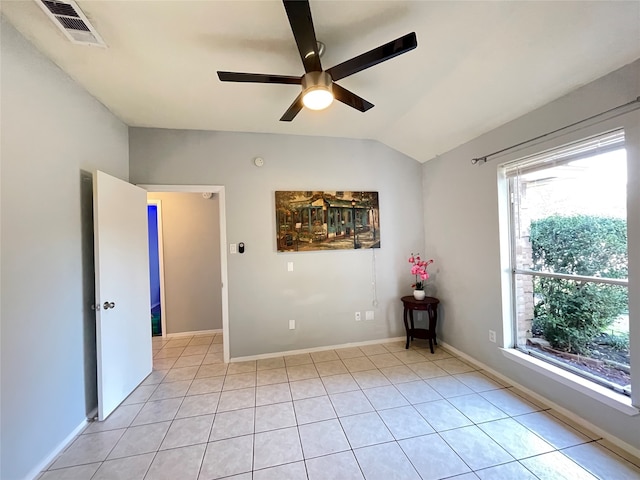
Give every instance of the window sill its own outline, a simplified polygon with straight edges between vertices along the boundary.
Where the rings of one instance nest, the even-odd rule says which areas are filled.
[[[632,416],[640,414],[640,410],[632,405],[631,398],[613,391],[607,388],[593,383],[588,380],[557,367],[512,348],[501,348],[503,355],[507,358],[535,371],[564,385],[582,393],[589,397],[621,412],[627,415]]]

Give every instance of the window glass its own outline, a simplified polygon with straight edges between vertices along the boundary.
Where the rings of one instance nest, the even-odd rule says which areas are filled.
[[[517,347],[587,378],[628,394],[631,390],[629,339],[628,292],[627,286],[626,157],[623,132],[618,131],[513,163],[504,167],[509,183],[511,207],[511,238],[513,277],[514,328]]]

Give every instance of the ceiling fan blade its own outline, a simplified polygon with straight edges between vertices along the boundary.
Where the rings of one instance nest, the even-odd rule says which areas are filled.
[[[330,74],[333,80],[336,81],[368,68],[407,52],[417,47],[417,40],[415,32],[408,34],[337,65],[325,71]]]
[[[231,82],[271,83],[276,84],[294,84],[301,85],[301,77],[264,74],[246,73],[234,72],[218,71],[217,73],[220,81]]]
[[[289,21],[306,73],[317,71],[322,71],[320,60],[319,52],[308,0],[283,0],[284,5]]]
[[[362,112],[365,112],[375,106],[369,102],[337,84],[333,82],[332,88],[335,99],[349,106]]]
[[[303,107],[302,98],[302,94],[301,92],[288,109],[280,119],[280,121],[290,122],[294,119],[296,115],[300,112]]]

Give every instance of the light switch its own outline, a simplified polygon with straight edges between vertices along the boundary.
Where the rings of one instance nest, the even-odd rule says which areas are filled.
[[[294,266],[293,262],[287,262],[287,268],[288,272],[290,272],[294,271]]]
[[[230,254],[236,254],[237,252],[237,245],[235,244],[230,244],[229,246],[230,250]]]

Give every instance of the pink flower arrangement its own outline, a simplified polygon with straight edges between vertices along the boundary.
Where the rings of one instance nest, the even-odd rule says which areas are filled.
[[[433,259],[426,261],[422,260],[419,254],[415,255],[412,253],[408,260],[408,262],[412,264],[411,270],[411,274],[416,276],[416,283],[411,286],[417,290],[422,290],[424,286],[423,282],[429,278],[429,274],[427,271],[427,267],[434,262]]]

